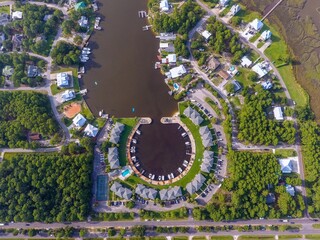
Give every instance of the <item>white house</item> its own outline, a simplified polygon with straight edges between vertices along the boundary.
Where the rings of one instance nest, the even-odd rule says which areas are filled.
[[[74,126],[79,128],[81,127],[86,123],[86,119],[79,113],[73,120],[73,124],[76,125]]]
[[[171,64],[175,64],[177,60],[176,54],[168,54],[168,56],[166,58],[168,63]]]
[[[262,82],[261,84],[264,90],[268,90],[272,88],[273,86],[272,82],[269,80]]]
[[[98,128],[97,128],[90,124],[88,124],[84,130],[85,135],[89,137],[94,137],[96,136],[98,132]]]
[[[272,35],[272,34],[270,30],[268,30],[264,31],[261,35],[261,39],[264,41],[266,41],[270,39]]]
[[[69,77],[68,73],[64,72],[60,73],[58,73],[56,74],[57,82],[57,86],[60,87],[68,87],[69,85],[70,75]]]
[[[287,174],[292,173],[293,169],[292,163],[291,159],[280,159],[278,160],[281,167],[281,171],[282,173],[286,173]]]
[[[228,4],[230,0],[220,0],[219,2],[220,6],[225,7],[227,4],[228,6]]]
[[[296,195],[295,194],[295,190],[294,187],[290,185],[286,185],[286,192],[290,194],[292,196]]]
[[[23,13],[20,11],[16,11],[12,12],[12,19],[22,19]]]
[[[230,14],[232,15],[236,15],[241,9],[241,7],[237,4],[236,4],[232,6],[230,10]]]
[[[165,12],[169,11],[170,7],[168,1],[169,0],[161,0],[160,4],[160,8],[161,12]]]
[[[85,16],[81,16],[81,17],[78,22],[79,26],[84,28],[88,27],[88,22],[89,22],[87,17]]]
[[[181,64],[180,66],[173,68],[169,70],[169,74],[172,79],[179,77],[183,75],[187,72],[184,66],[182,65]]]
[[[252,62],[247,56],[244,56],[243,58],[242,56],[241,63],[242,66],[247,68],[251,66]]]
[[[205,38],[206,41],[208,41],[208,40],[212,35],[209,31],[205,30],[200,34]]]
[[[259,78],[261,78],[268,74],[269,71],[268,70],[264,64],[262,63],[258,63],[252,67],[252,70],[257,73]]]
[[[251,28],[256,31],[260,31],[263,26],[263,23],[258,19],[254,19],[253,21],[249,23],[250,28]]]
[[[74,90],[65,90],[67,91],[63,92],[61,96],[62,102],[65,102],[73,99],[77,96],[76,95]]]
[[[274,115],[275,119],[280,121],[284,120],[283,112],[282,111],[281,107],[275,107],[273,110]]]

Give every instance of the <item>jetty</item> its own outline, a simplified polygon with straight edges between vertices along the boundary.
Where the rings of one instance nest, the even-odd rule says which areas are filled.
[[[80,93],[83,97],[84,96],[87,94],[87,89],[82,89],[84,90],[79,91],[79,95]]]
[[[103,29],[99,26],[100,24],[101,18],[100,17],[96,17],[94,27],[94,29],[99,30]]]
[[[143,10],[139,11],[138,10],[138,14],[139,18],[144,18],[148,17],[147,12]]]
[[[143,26],[142,29],[144,31],[150,30],[149,29],[153,26],[151,25],[145,25],[147,26]]]
[[[98,6],[96,2],[95,1],[92,5],[94,12],[98,11],[99,10]]]

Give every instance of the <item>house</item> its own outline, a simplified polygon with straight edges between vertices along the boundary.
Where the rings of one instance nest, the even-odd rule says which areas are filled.
[[[269,193],[266,197],[266,204],[271,204],[275,202],[276,200],[275,195],[273,193]]]
[[[200,125],[203,121],[203,119],[198,112],[189,106],[190,107],[187,107],[184,111],[184,115],[190,118],[192,122],[196,125]]]
[[[264,80],[261,84],[264,90],[268,90],[272,88],[273,86],[272,82],[269,80],[265,81]]]
[[[170,69],[169,72],[170,73],[169,76],[173,79],[179,77],[180,77],[188,72],[186,70],[184,66],[185,65],[180,65],[180,66]]]
[[[176,54],[168,54],[168,57],[167,55],[166,59],[169,64],[175,64],[177,60]]]
[[[0,13],[0,25],[7,25],[5,24],[9,23],[9,19],[10,19],[9,15],[5,13]]]
[[[236,92],[242,89],[242,87],[238,81],[237,80],[233,80],[232,83],[234,86],[234,92]]]
[[[96,136],[98,132],[98,128],[97,128],[90,124],[88,124],[84,130],[85,135],[89,137],[96,137]]]
[[[155,37],[160,38],[158,39],[168,41],[171,40],[175,40],[176,38],[176,34],[172,33],[168,33],[164,32],[166,33],[160,33],[160,35]]]
[[[159,191],[160,199],[163,200],[172,200],[182,196],[182,192],[180,187],[176,186],[171,188],[165,189],[163,189]]]
[[[22,19],[23,13],[20,11],[16,11],[12,12],[12,18],[13,20],[18,19]]]
[[[211,56],[213,57],[210,57],[207,63],[208,68],[212,69],[213,70],[217,69],[220,65],[219,59],[218,61],[215,57]]]
[[[260,62],[262,63],[258,63],[252,67],[252,70],[257,73],[259,78],[261,78],[268,74],[269,70],[269,65],[265,62]]]
[[[264,31],[261,35],[261,39],[264,41],[266,41],[270,39],[272,35],[272,34],[270,30],[268,30]]]
[[[253,21],[249,23],[249,27],[253,30],[258,31],[256,32],[260,31],[264,24],[258,19],[254,19]]]
[[[221,69],[218,73],[219,76],[225,80],[228,80],[230,76],[229,75],[226,71],[222,70]]]
[[[120,183],[115,181],[111,187],[110,190],[115,193],[118,197],[129,200],[130,199],[132,195],[132,191],[130,189],[123,187]]]
[[[169,53],[171,53],[175,52],[175,49],[173,43],[165,42],[160,42],[159,47],[160,51],[165,51]]]
[[[41,140],[41,134],[37,133],[29,133],[28,136],[29,141],[37,141]]]
[[[115,126],[113,128],[110,133],[110,137],[109,141],[112,143],[117,144],[119,142],[121,133],[124,129],[124,125],[118,122],[116,122]]]
[[[201,165],[201,171],[207,173],[209,173],[210,172],[213,165],[213,152],[205,150],[204,152],[204,156],[203,161]]]
[[[238,4],[234,4],[231,8],[230,10],[230,14],[232,15],[236,15],[241,9],[241,8]]]
[[[290,194],[292,196],[296,195],[295,194],[295,188],[294,187],[290,185],[286,185],[286,192]]]
[[[61,96],[62,102],[66,102],[75,98],[76,96],[75,91],[73,90],[67,90],[61,94]]]
[[[112,148],[108,148],[108,158],[109,164],[111,169],[116,169],[120,167],[119,159],[118,154],[118,149],[115,147],[110,147]]]
[[[165,12],[169,11],[170,7],[168,0],[161,0],[160,3],[160,10],[161,12]]]
[[[89,27],[88,26],[89,21],[87,17],[85,16],[81,16],[81,17],[78,22],[79,26],[85,28]]]
[[[32,78],[33,78],[39,75],[39,71],[38,67],[33,65],[29,65],[27,69],[27,77]]]
[[[78,11],[84,9],[86,6],[87,5],[83,2],[79,2],[77,3],[76,3],[74,7],[76,11]]]
[[[200,127],[199,132],[201,136],[203,145],[206,149],[207,148],[213,146],[213,140],[212,135],[210,129],[206,126],[202,126],[204,127]]]
[[[47,14],[49,15],[45,15],[43,19],[45,21],[47,21],[52,18],[53,15],[51,14]]]
[[[246,68],[249,68],[251,66],[252,62],[247,56],[243,56],[245,57],[242,57],[241,61],[241,65]]]
[[[2,71],[2,75],[6,77],[9,77],[13,75],[14,71],[13,67],[9,66],[10,65],[6,65],[3,69]]]
[[[281,167],[281,172],[287,174],[292,173],[293,169],[293,167],[291,159],[280,159],[278,160]]]
[[[219,3],[221,7],[226,7],[228,4],[230,0],[220,0]]]
[[[58,73],[56,74],[57,82],[57,86],[60,87],[65,88],[63,87],[68,87],[69,85],[70,78],[69,74],[65,72],[60,72],[62,73]]]
[[[73,123],[75,127],[80,128],[86,123],[86,120],[80,113],[73,119]]]
[[[0,34],[0,45],[2,45],[5,40],[5,35],[2,31]]]
[[[273,111],[275,119],[279,121],[280,121],[284,120],[283,111],[282,113],[282,108],[280,107],[274,107]]]
[[[209,39],[212,35],[209,31],[205,30],[200,34],[206,39],[204,40],[208,41]]]
[[[149,199],[154,200],[156,197],[158,193],[158,191],[152,188],[148,188],[141,184],[137,184],[137,186],[135,190],[135,193],[141,197],[145,199]]]
[[[200,173],[195,176],[195,177],[191,182],[186,185],[186,190],[190,193],[188,194],[192,195],[198,191],[202,186],[205,181],[205,177],[201,174]]]
[[[12,37],[13,49],[16,50],[20,50],[22,45],[23,35],[21,34],[14,34]]]

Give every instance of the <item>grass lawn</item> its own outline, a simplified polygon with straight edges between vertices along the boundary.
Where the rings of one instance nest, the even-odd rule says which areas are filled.
[[[191,239],[193,240],[206,240],[206,237],[204,236],[196,236]]]
[[[258,239],[256,240],[260,239],[267,240],[275,239],[275,237],[270,235],[265,236],[263,235],[254,235],[256,236],[250,235],[244,235],[242,236],[241,236],[237,239],[240,240],[245,240]]]
[[[291,149],[276,149],[275,151],[275,155],[278,157],[286,158],[291,157],[297,156],[297,152],[295,150]]]
[[[300,234],[296,234],[292,235],[280,235],[279,234],[278,239],[297,239],[302,238],[302,235]]]
[[[313,239],[320,240],[320,234],[311,234],[313,235],[309,234],[311,235],[305,235],[305,238],[308,239]]]
[[[168,220],[187,219],[188,217],[188,213],[187,209],[183,207],[183,208],[176,209],[168,211],[161,211],[155,212],[157,211],[151,211],[145,210],[143,216],[141,214],[141,219],[155,219]]]
[[[252,86],[252,85],[256,84],[256,83],[248,79],[248,77],[247,77],[250,72],[253,72],[250,69],[246,68],[238,67],[238,73],[235,77],[236,80],[240,82],[243,86],[244,87],[248,86]]]
[[[237,13],[236,17],[237,16],[243,21],[246,23],[248,23],[252,21],[257,18],[260,19],[262,18],[260,14],[257,12],[248,11],[246,8],[246,6],[242,4],[239,4],[241,8],[241,10]]]
[[[58,84],[53,84],[50,86],[52,94],[55,95],[66,90],[66,89],[61,88],[56,85]]]
[[[178,237],[174,237],[171,239],[176,240],[188,240],[188,237],[186,236],[176,236]]]
[[[160,237],[149,237],[149,240],[166,240],[166,237],[162,237],[158,236]]]
[[[312,224],[312,227],[316,229],[320,229],[320,224]]]
[[[94,121],[95,118],[91,111],[87,105],[85,101],[83,101],[81,105],[81,111],[80,113],[89,121]]]
[[[121,118],[117,119],[113,119],[116,121],[121,123],[125,125],[124,131],[121,134],[120,140],[119,143],[119,157],[120,165],[123,166],[127,165],[126,149],[127,139],[135,125],[138,123],[138,118]]]
[[[233,236],[213,236],[212,235],[211,240],[233,240],[234,239]]]
[[[0,13],[3,13],[10,14],[10,7],[8,6],[3,6],[1,7],[0,8]]]
[[[260,41],[257,45],[258,48],[260,48],[266,43],[264,41]]]

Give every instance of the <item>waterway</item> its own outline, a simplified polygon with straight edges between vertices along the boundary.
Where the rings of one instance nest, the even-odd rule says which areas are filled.
[[[155,174],[163,174],[177,171],[178,166],[182,166],[183,160],[187,159],[184,140],[178,130],[176,125],[164,125],[160,123],[160,117],[171,116],[178,111],[177,102],[168,93],[169,89],[164,82],[164,77],[159,71],[154,69],[154,64],[157,60],[159,42],[151,31],[142,31],[142,27],[148,24],[146,20],[138,17],[138,11],[147,9],[147,0],[107,0],[99,2],[99,13],[102,19],[101,26],[103,31],[95,31],[90,40],[89,47],[93,49],[92,60],[85,65],[87,71],[81,82],[81,87],[89,90],[85,100],[95,116],[102,109],[107,113],[117,117],[151,117],[154,122],[150,125],[141,127],[142,134],[139,138],[139,159],[147,169]]]

